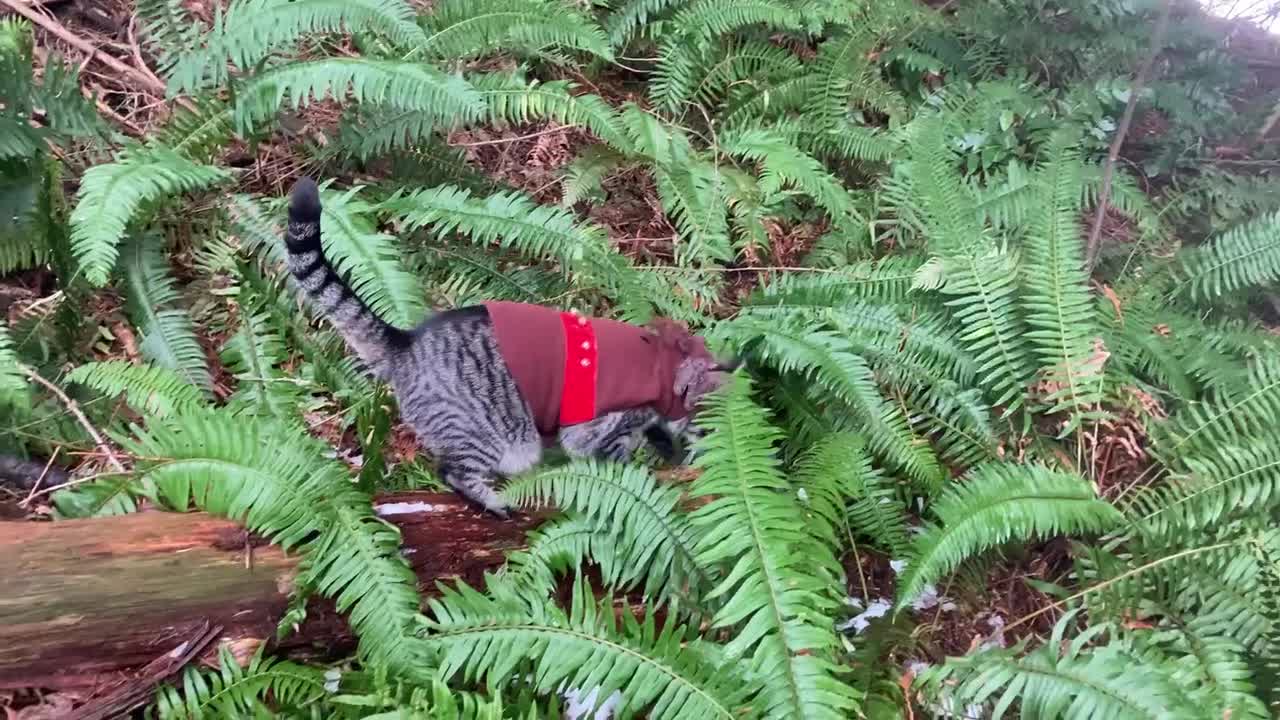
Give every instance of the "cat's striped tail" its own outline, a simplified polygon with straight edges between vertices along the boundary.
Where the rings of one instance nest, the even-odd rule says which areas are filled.
[[[291,191],[285,240],[289,269],[301,289],[306,293],[313,308],[325,316],[365,364],[373,371],[380,374],[391,355],[407,342],[408,333],[385,322],[356,295],[345,278],[339,275],[324,254],[321,241],[321,206],[317,185],[311,178],[303,177],[296,181]]]

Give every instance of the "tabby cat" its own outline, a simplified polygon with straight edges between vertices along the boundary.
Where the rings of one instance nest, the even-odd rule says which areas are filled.
[[[419,444],[437,460],[440,477],[465,499],[502,518],[511,510],[493,486],[498,476],[510,477],[533,467],[541,458],[543,440],[530,407],[500,353],[492,318],[483,304],[439,312],[411,330],[394,327],[381,319],[360,300],[323,254],[321,242],[321,207],[317,186],[310,178],[301,178],[291,191],[286,242],[289,270],[314,307],[326,317],[370,370],[392,386],[404,420],[413,428]],[[626,461],[646,438],[668,454],[674,449],[673,436],[689,429],[688,418],[669,423],[655,408],[645,406],[609,412],[591,420],[559,428],[556,440],[570,456]],[[681,360],[672,392],[692,409],[701,397],[723,384],[731,367],[689,356]]]

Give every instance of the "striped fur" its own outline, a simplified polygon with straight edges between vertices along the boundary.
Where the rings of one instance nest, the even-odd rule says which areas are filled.
[[[321,241],[321,207],[316,183],[304,177],[292,188],[286,242],[289,269],[314,308],[326,317],[371,371],[389,383],[398,400],[402,417],[413,429],[420,445],[437,459],[440,477],[466,499],[504,518],[510,510],[493,487],[497,476],[512,476],[532,468],[541,458],[542,444],[530,410],[500,355],[489,314],[483,306],[464,307],[436,314],[412,330],[397,329],[379,318],[352,290],[324,256]],[[569,455],[626,461],[648,437],[665,453],[674,453],[674,439],[684,427],[670,425],[649,407],[623,410],[562,429],[557,440]],[[719,383],[709,379],[713,369],[689,366],[678,373],[677,389],[686,397],[696,397]]]

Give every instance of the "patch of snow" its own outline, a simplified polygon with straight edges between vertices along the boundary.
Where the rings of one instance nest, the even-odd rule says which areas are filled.
[[[862,613],[838,625],[837,630],[841,632],[846,632],[851,629],[858,635],[869,626],[870,620],[884,616],[892,609],[892,604],[888,599],[880,598],[871,603]]]
[[[398,503],[388,503],[375,505],[374,509],[378,515],[383,516],[421,512],[430,512],[435,510],[436,506],[423,502],[400,502]]]

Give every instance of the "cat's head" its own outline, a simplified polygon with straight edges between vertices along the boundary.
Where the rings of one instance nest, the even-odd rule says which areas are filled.
[[[704,339],[690,332],[684,324],[665,318],[658,318],[648,324],[663,344],[672,349],[678,358],[674,378],[674,392],[688,412],[693,412],[703,397],[719,388],[729,381],[731,374],[742,364],[738,359],[723,360],[713,355],[708,349]]]

